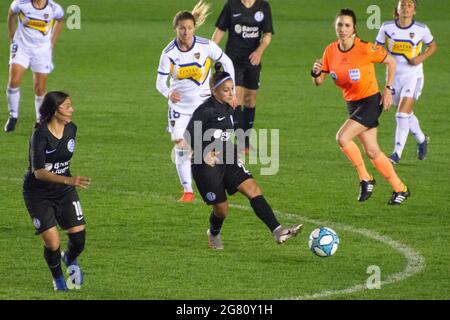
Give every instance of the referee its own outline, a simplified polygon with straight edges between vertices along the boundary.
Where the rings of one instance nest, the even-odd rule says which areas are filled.
[[[76,259],[84,249],[85,241],[85,222],[79,199],[75,187],[86,188],[90,183],[90,178],[79,176],[70,176],[70,161],[74,152],[77,127],[71,121],[74,110],[69,96],[62,92],[50,92],[45,95],[39,111],[41,115],[40,121],[36,126],[30,140],[29,149],[29,168],[24,178],[23,193],[25,203],[37,233],[41,235],[44,242],[44,257],[52,274],[55,291],[64,291],[75,288],[79,289],[83,281],[83,276]],[[68,232],[68,251],[60,253],[60,240],[57,225]],[[67,265],[70,278],[66,282],[61,267],[61,259]]]
[[[231,142],[231,137],[234,130],[233,115],[233,110],[230,104],[233,98],[233,82],[231,76],[226,72],[221,71],[221,63],[215,63],[215,74],[211,77],[210,84],[212,96],[197,108],[187,127],[185,134],[185,139],[193,150],[192,161],[192,171],[195,182],[204,201],[213,208],[210,217],[210,226],[207,232],[209,249],[224,249],[220,234],[222,225],[228,214],[228,204],[226,192],[231,196],[238,191],[248,198],[252,207],[256,214],[268,227],[279,244],[296,235],[302,227],[300,223],[284,229],[278,221],[256,182],[240,161],[238,157],[237,147]]]
[[[257,91],[260,85],[261,59],[264,52],[270,43],[274,32],[272,22],[271,8],[268,2],[263,0],[228,0],[216,22],[216,28],[211,40],[219,44],[228,29],[228,38],[226,44],[226,53],[234,63],[235,73],[236,93],[239,106],[234,111],[235,129],[241,129],[245,131],[252,129],[255,117],[256,99]],[[249,142],[249,134],[247,134],[244,143],[244,153],[248,154],[250,145]]]

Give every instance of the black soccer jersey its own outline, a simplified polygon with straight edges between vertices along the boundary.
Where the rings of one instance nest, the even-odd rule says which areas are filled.
[[[210,97],[195,110],[191,119],[186,128],[185,139],[192,149],[194,153],[191,160],[195,164],[200,164],[204,163],[203,158],[206,152],[213,151],[219,152],[218,158],[221,159],[221,163],[226,163],[228,164],[237,162],[237,147],[232,143],[231,138],[234,131],[234,125],[232,115],[234,110],[227,104],[223,104],[218,101],[214,97]]]
[[[51,133],[46,125],[36,128],[30,139],[29,148],[29,167],[24,179],[23,194],[29,197],[44,198],[56,198],[61,196],[68,191],[75,187],[62,184],[49,182],[36,179],[34,172],[39,169],[45,169],[53,174],[70,177],[70,161],[74,152],[77,127],[72,122],[65,125],[62,138],[58,139]]]
[[[258,48],[263,33],[274,33],[272,22],[272,17],[269,3],[263,0],[256,0],[251,8],[245,7],[241,0],[229,0],[225,5],[216,23],[216,27],[223,31],[228,30],[228,39],[226,45],[226,54],[232,59],[234,63],[245,64],[250,64],[248,57],[254,51]]]

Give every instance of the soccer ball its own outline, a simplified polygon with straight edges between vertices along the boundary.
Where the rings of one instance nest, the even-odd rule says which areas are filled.
[[[315,229],[311,233],[309,239],[308,245],[311,251],[318,256],[322,257],[326,257],[331,256],[337,251],[339,243],[339,238],[335,231],[327,227],[323,227]]]

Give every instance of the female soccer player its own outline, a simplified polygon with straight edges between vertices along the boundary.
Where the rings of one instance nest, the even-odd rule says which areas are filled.
[[[12,2],[8,15],[8,31],[11,44],[9,67],[10,65],[8,86],[6,91],[9,111],[9,117],[4,127],[4,132],[10,132],[14,131],[19,115],[20,91],[20,85],[22,77],[27,69],[31,68],[33,75],[35,98],[35,104],[36,120],[39,121],[39,109],[46,91],[46,83],[48,78],[48,74],[51,73],[54,67],[52,58],[53,54],[53,50],[63,26],[63,22],[64,12],[61,6],[52,0],[16,0]]]
[[[69,96],[62,92],[50,92],[45,95],[40,110],[41,117],[35,128],[30,140],[29,153],[29,167],[24,179],[23,194],[25,203],[37,233],[41,235],[44,242],[44,256],[53,277],[54,289],[58,291],[67,291],[67,285],[61,269],[61,259],[65,263],[70,274],[69,289],[80,287],[84,279],[76,258],[83,252],[85,241],[85,222],[79,199],[75,187],[87,188],[90,183],[90,178],[79,176],[71,176],[70,169],[70,160],[74,152],[77,127],[71,122],[74,109]],[[56,225],[67,231],[68,239],[68,251],[60,253],[60,239]]]
[[[349,117],[340,128],[336,136],[337,142],[342,150],[356,168],[360,181],[360,191],[358,201],[366,201],[372,194],[375,183],[375,179],[367,172],[360,150],[353,140],[356,136],[363,146],[365,152],[377,170],[389,183],[393,189],[393,194],[388,203],[392,205],[401,204],[410,194],[409,189],[398,177],[391,162],[379,148],[377,140],[377,133],[378,119],[384,107],[385,112],[392,103],[392,88],[395,72],[395,59],[390,56],[383,47],[362,41],[356,35],[356,17],[353,11],[349,9],[341,9],[335,19],[335,29],[338,40],[327,46],[322,59],[316,60],[311,73],[313,81],[318,87],[325,81],[325,74],[330,74],[336,85],[342,89],[344,98],[347,104]],[[381,96],[379,91],[375,73],[374,63],[383,63],[387,65],[388,72],[386,85]]]
[[[176,35],[176,39],[170,42],[161,55],[156,85],[157,89],[168,101],[169,106],[168,113],[168,129],[171,134],[171,139],[175,145],[175,157],[176,167],[181,184],[184,190],[183,195],[178,201],[182,202],[193,202],[195,198],[192,187],[191,166],[186,144],[183,140],[183,133],[195,109],[206,99],[210,96],[209,82],[210,71],[213,61],[219,61],[223,63],[225,70],[231,74],[234,80],[234,70],[232,62],[214,42],[194,35],[195,29],[203,24],[208,14],[209,6],[200,1],[194,8],[192,12],[184,11],[177,12],[173,20],[173,25]],[[170,86],[167,85],[167,78],[170,78]]]
[[[245,131],[253,128],[256,108],[256,101],[257,91],[260,85],[261,59],[264,52],[270,43],[274,32],[272,24],[271,8],[268,2],[263,0],[228,0],[216,22],[216,28],[211,40],[219,44],[228,29],[228,36],[225,52],[229,55],[233,62],[235,68],[236,78],[236,93],[239,106],[235,108],[233,117],[236,129],[240,128]],[[249,133],[247,133],[244,143],[244,153],[247,154],[249,150]]]
[[[393,86],[394,90],[393,101],[397,107],[396,120],[396,128],[394,146],[394,150],[390,157],[391,162],[395,164],[399,164],[407,139],[410,132],[416,140],[417,144],[418,160],[425,160],[427,153],[427,147],[429,140],[420,127],[419,122],[413,111],[414,104],[420,96],[424,83],[424,76],[422,63],[436,52],[437,46],[429,28],[424,24],[414,21],[414,17],[416,13],[417,4],[415,0],[400,0],[394,11],[396,19],[392,21],[385,22],[380,29],[376,39],[379,44],[385,45],[390,53],[395,57],[396,63],[396,74]],[[422,53],[422,48],[424,42],[427,46],[426,52]]]
[[[222,225],[228,214],[228,204],[226,192],[231,195],[238,191],[248,198],[252,207],[256,214],[268,227],[279,244],[296,235],[303,226],[299,224],[284,229],[278,221],[256,182],[245,168],[238,158],[237,146],[231,142],[231,137],[234,130],[232,102],[234,89],[232,78],[229,73],[221,71],[221,66],[219,62],[215,66],[215,73],[210,82],[212,96],[203,103],[194,113],[186,129],[185,138],[193,150],[192,161],[192,170],[194,179],[204,201],[213,208],[210,217],[210,227],[207,231],[210,249],[224,249],[220,234]]]

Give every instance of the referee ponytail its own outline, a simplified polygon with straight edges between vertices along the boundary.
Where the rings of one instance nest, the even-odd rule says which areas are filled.
[[[223,72],[222,65],[220,62],[216,62],[214,66],[214,72],[210,79],[210,86],[211,90],[213,90],[220,86],[221,84],[227,80],[228,80],[232,79],[229,73],[224,71]]]
[[[37,126],[42,126],[46,124],[51,120],[58,108],[69,96],[69,95],[63,92],[55,91],[52,92],[48,92],[45,96],[41,105],[39,109],[40,117],[39,124],[38,122]]]
[[[187,11],[179,11],[175,16],[173,20],[173,28],[175,29],[180,21],[185,20],[191,20],[193,21],[196,28],[202,26],[206,20],[206,18],[210,13],[208,12],[211,4],[205,3],[202,1],[204,0],[200,0],[195,6],[191,12]]]

